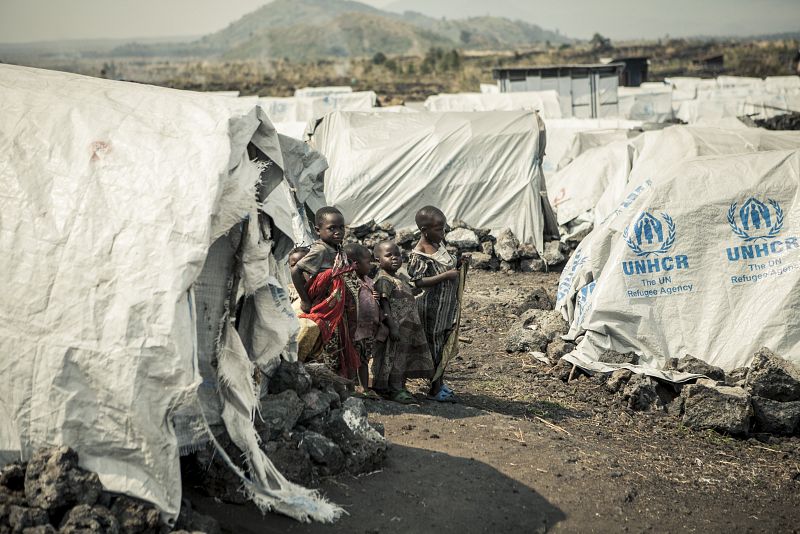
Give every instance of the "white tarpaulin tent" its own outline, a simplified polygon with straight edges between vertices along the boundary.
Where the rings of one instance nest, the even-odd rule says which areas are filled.
[[[627,119],[640,120],[650,122],[665,122],[673,119],[673,113],[672,90],[670,86],[662,85],[650,85],[645,87],[618,87],[618,96],[619,115]]]
[[[294,97],[313,97],[326,96],[336,94],[352,93],[353,91],[351,87],[347,86],[324,86],[320,87],[308,87],[295,89]]]
[[[668,163],[694,156],[733,154],[757,151],[787,149],[800,147],[800,132],[779,132],[756,128],[727,127],[725,122],[720,122],[720,127],[710,126],[671,126],[662,130],[645,132],[641,135],[629,140],[630,164],[631,169],[626,182],[606,189],[594,205],[595,222],[599,223],[612,213],[625,198],[626,190],[651,178]]]
[[[765,79],[745,77],[721,76],[715,79],[705,79],[685,77],[666,78],[666,82],[673,87],[672,97],[675,116],[685,122],[692,124],[705,120],[749,115],[759,118],[768,118],[781,114],[800,111],[800,77],[796,76],[769,77]]]
[[[545,228],[546,216],[553,220],[546,197],[540,166],[544,143],[540,120],[534,112],[439,113],[431,112],[392,114],[338,112],[328,115],[319,123],[310,140],[312,145],[329,159],[330,167],[325,176],[325,200],[343,211],[348,224],[356,225],[372,221],[388,221],[398,227],[413,226],[416,211],[428,203],[440,207],[449,217],[461,219],[476,227],[498,230],[509,227],[520,240],[532,242],[542,251],[545,234],[552,235],[556,228]]]
[[[303,140],[305,131],[307,126],[307,122],[297,121],[291,122],[275,122],[274,125],[278,133],[299,140]]]
[[[754,128],[735,128],[730,130],[684,126],[673,126],[657,132],[647,132],[628,142],[633,150],[632,169],[627,178],[627,182],[620,195],[617,188],[608,188],[595,207],[595,228],[581,243],[563,270],[557,296],[556,307],[570,324],[570,334],[573,338],[583,333],[583,310],[589,305],[595,281],[599,279],[606,265],[609,252],[607,225],[617,214],[661,179],[672,175],[664,174],[664,169],[692,157],[717,155],[722,156],[737,154],[800,148],[800,132],[775,132]],[[705,186],[698,184],[694,186],[698,190]]]
[[[5,65],[0,66],[0,258],[4,299],[0,305],[0,461],[26,459],[41,446],[68,445],[79,453],[82,466],[97,472],[105,488],[153,502],[168,520],[177,516],[181,500],[179,448],[191,446],[194,439],[214,440],[208,425],[219,422],[245,457],[249,475],[242,486],[260,507],[279,511],[300,519],[333,520],[338,510],[309,491],[285,481],[258,446],[252,418],[259,395],[251,380],[255,366],[266,373],[281,353],[290,360],[297,326],[280,280],[282,252],[302,226],[300,205],[288,188],[313,190],[311,172],[304,172],[300,147],[284,146],[261,108],[242,100]],[[252,335],[239,337],[226,310],[228,278],[214,278],[215,272],[232,274],[237,267],[233,251],[241,251],[241,290],[263,318],[250,323]],[[260,197],[273,224],[262,224],[257,201]],[[281,196],[284,216],[267,205],[275,195]],[[218,363],[213,375],[208,375],[212,352]],[[290,173],[283,153],[296,161]],[[249,149],[259,154],[260,164],[250,159]],[[227,255],[212,254],[232,244]],[[217,311],[209,324],[210,307]]]
[[[425,101],[425,108],[429,111],[454,111],[458,112],[471,111],[537,111],[542,119],[561,118],[562,113],[557,90],[502,93],[468,93],[442,94],[431,96]]]
[[[316,120],[333,111],[355,111],[368,110],[375,107],[377,100],[377,95],[372,91],[337,93],[319,96],[296,97],[259,97],[259,102],[273,122],[305,122]]]
[[[573,145],[575,138],[579,133],[597,130],[617,130],[621,132],[642,126],[642,121],[635,121],[623,119],[605,118],[593,119],[563,118],[545,120],[547,141],[545,154],[542,165],[544,174],[547,179],[558,170],[560,163]]]
[[[616,197],[622,195],[627,185],[627,180],[631,167],[632,154],[629,143],[625,136],[604,145],[590,148],[548,179],[548,192],[551,203],[556,212],[558,223],[566,237],[570,237],[575,233],[590,228],[594,219],[594,208],[598,201],[609,189],[613,189],[612,196]]]
[[[663,167],[598,230],[591,258],[582,260],[594,264],[603,264],[580,310],[585,335],[575,351],[564,359],[588,369],[606,371],[618,367],[601,363],[605,349],[639,354],[639,370],[669,379],[682,378],[658,372],[669,359],[691,354],[726,370],[748,365],[755,351],[765,346],[795,363],[800,363],[800,317],[795,308],[800,296],[800,150],[691,158]]]

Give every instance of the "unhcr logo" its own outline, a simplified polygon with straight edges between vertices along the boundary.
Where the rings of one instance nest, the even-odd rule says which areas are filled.
[[[772,208],[772,213],[767,205],[756,198],[752,197],[743,203],[738,212],[740,227],[736,220],[737,210],[737,202],[733,202],[728,211],[727,220],[733,231],[737,236],[748,242],[762,239],[766,240],[778,236],[784,224],[784,215],[779,203],[772,199],[766,200]]]
[[[623,262],[623,271],[625,275],[648,274],[688,268],[688,259],[686,255],[666,256],[675,243],[676,235],[676,227],[672,218],[666,213],[661,212],[661,219],[649,212],[643,212],[631,225],[624,230],[623,237],[628,247],[639,257],[644,259]],[[653,258],[647,259],[651,256],[662,256]]]
[[[675,224],[671,217],[665,213],[662,213],[667,232],[659,219],[648,212],[643,212],[634,222],[631,227],[626,227],[623,236],[627,244],[636,255],[646,257],[652,254],[658,255],[666,253],[673,246],[675,239]]]
[[[732,262],[760,258],[782,253],[786,251],[798,248],[798,239],[794,237],[788,237],[784,239],[776,239],[784,227],[784,213],[779,203],[773,199],[767,199],[766,203],[754,197],[750,197],[739,207],[736,201],[732,203],[727,213],[727,221],[733,233],[747,244],[736,247],[730,247],[726,249],[728,260]]]

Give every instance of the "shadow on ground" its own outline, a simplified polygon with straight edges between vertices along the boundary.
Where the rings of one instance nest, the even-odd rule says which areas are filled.
[[[590,414],[573,409],[556,401],[544,400],[522,401],[505,399],[485,394],[464,392],[458,394],[459,400],[462,404],[483,410],[515,417],[527,417],[538,416],[553,422],[563,421],[567,419],[581,419],[590,417]]]
[[[492,412],[514,417],[530,418],[537,416],[552,422],[560,422],[569,419],[583,419],[591,416],[591,414],[577,410],[553,400],[537,400],[529,401],[509,400],[494,396],[480,393],[465,393],[457,393],[458,403],[442,403],[426,400],[422,394],[415,394],[418,404],[410,405],[403,405],[389,401],[378,401],[366,400],[366,405],[370,413],[381,415],[392,415],[410,414],[441,417],[452,420],[481,416],[487,412]]]
[[[422,449],[392,445],[386,465],[382,471],[358,478],[344,478],[324,482],[320,491],[349,512],[334,525],[301,524],[287,518],[272,514],[263,515],[252,505],[232,505],[219,503],[190,487],[184,487],[185,494],[201,513],[212,515],[219,520],[224,532],[247,534],[252,533],[346,533],[350,534],[440,532],[480,533],[485,532],[545,532],[565,518],[565,514],[534,491],[485,464],[474,460]]]

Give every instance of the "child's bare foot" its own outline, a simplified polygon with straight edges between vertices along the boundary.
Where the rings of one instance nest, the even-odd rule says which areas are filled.
[[[380,400],[382,399],[380,395],[374,391],[368,388],[365,388],[361,386],[356,386],[354,396],[365,399],[374,400]]]

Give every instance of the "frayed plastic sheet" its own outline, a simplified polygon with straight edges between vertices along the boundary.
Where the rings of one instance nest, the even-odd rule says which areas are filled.
[[[341,516],[344,510],[328,501],[317,492],[289,482],[275,467],[260,447],[259,438],[254,426],[254,420],[259,394],[258,388],[253,379],[254,366],[248,358],[244,347],[236,331],[228,320],[224,329],[222,343],[218,352],[218,378],[220,398],[223,406],[222,417],[229,435],[236,446],[243,451],[251,478],[247,477],[230,459],[220,445],[212,438],[214,445],[231,470],[241,478],[249,496],[263,512],[274,511],[304,522],[314,520],[325,523],[333,522]]]

